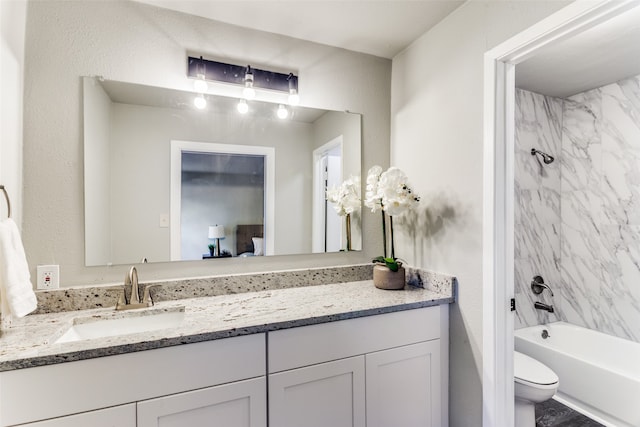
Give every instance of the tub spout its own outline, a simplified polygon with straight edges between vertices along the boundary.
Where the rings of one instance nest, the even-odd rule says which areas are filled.
[[[550,313],[554,313],[554,309],[553,306],[542,303],[542,302],[537,301],[534,303],[534,307],[539,310],[544,310]]]

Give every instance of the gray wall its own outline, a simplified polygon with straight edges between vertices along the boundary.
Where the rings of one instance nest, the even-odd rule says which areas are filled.
[[[26,37],[25,76],[24,171],[25,189],[24,242],[33,275],[37,264],[61,264],[61,286],[120,282],[128,266],[84,268],[84,232],[81,75],[101,75],[108,79],[179,89],[191,89],[185,75],[187,52],[268,68],[297,70],[300,80],[301,105],[340,111],[347,110],[363,113],[363,160],[365,167],[375,164],[388,165],[390,74],[391,64],[388,60],[282,36],[250,30],[132,2],[95,2],[31,1],[28,7]],[[140,266],[141,280],[187,277],[217,274],[368,262],[372,256],[371,248],[380,246],[381,236],[374,218],[364,215],[364,252],[290,257],[268,257],[257,259],[206,263],[200,262],[163,263]]]
[[[480,426],[482,421],[482,336],[483,313],[482,298],[483,124],[483,56],[486,51],[564,6],[567,2],[521,1],[515,2],[471,1],[466,3],[429,31],[393,60],[391,117],[392,121],[391,162],[405,171],[421,197],[421,212],[397,230],[396,254],[416,266],[455,275],[459,281],[459,300],[450,309],[450,423],[452,427]]]

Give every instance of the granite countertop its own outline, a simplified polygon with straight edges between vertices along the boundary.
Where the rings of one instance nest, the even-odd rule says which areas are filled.
[[[270,331],[371,315],[451,303],[455,301],[455,278],[446,285],[426,288],[409,286],[399,291],[388,291],[377,289],[370,280],[260,291],[158,302],[152,308],[115,312],[114,307],[31,315],[17,321],[0,335],[0,371],[6,371],[106,356]],[[138,333],[64,343],[54,343],[72,324],[97,320],[149,315],[160,311],[184,311],[184,317],[179,326],[147,332]]]

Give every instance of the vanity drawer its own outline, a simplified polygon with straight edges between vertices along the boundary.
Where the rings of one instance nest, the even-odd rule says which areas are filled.
[[[186,391],[265,375],[265,334],[251,335],[97,358],[39,367],[0,372],[0,427],[68,415]]]
[[[441,306],[402,311],[289,329],[268,333],[268,370],[272,373],[368,353],[419,342],[441,338]]]

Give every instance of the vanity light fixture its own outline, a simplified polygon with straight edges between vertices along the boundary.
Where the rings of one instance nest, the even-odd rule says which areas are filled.
[[[257,91],[269,91],[279,93],[283,95],[291,95],[291,89],[295,89],[295,95],[298,95],[298,77],[293,73],[282,73],[259,69],[249,66],[225,63],[204,59],[201,57],[188,57],[187,72],[187,76],[193,79],[197,79],[200,73],[204,73],[204,80],[208,82],[218,82],[231,84],[242,88],[242,92],[248,92],[248,94],[242,94],[244,98],[249,100],[253,91],[254,97]]]
[[[207,102],[203,95],[204,94],[199,94],[194,100],[194,104],[196,108],[201,110],[205,108],[206,108]]]
[[[282,104],[280,104],[277,111],[277,117],[284,120],[285,119],[289,116],[289,112],[287,108]]]
[[[294,77],[293,73],[290,73],[287,79],[288,80],[289,94],[288,101],[289,105],[293,106],[297,106],[299,103],[299,97],[297,87],[297,78],[294,78]]]
[[[247,101],[244,99],[240,99],[240,100],[237,105],[237,109],[239,113],[244,114],[245,114],[248,112],[249,108]]]
[[[256,97],[256,92],[253,87],[254,81],[254,76],[251,70],[251,66],[248,64],[245,75],[244,82],[243,97],[247,100],[252,100]]]

